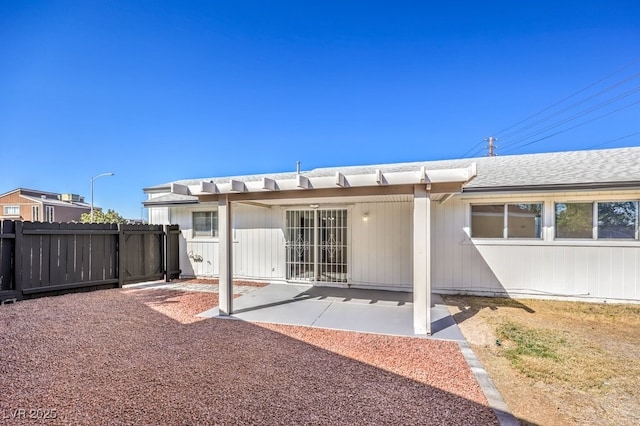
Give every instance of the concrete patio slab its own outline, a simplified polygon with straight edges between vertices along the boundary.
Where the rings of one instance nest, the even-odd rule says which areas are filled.
[[[198,316],[213,318],[238,319],[246,321],[308,326],[324,328],[402,336],[423,337],[459,341],[465,341],[464,337],[439,296],[434,294],[432,298],[432,336],[415,335],[413,331],[413,306],[411,293],[374,290],[349,289],[273,283],[265,287],[257,289],[234,300],[234,313],[230,316],[220,316],[218,307],[204,312]]]
[[[217,284],[194,283],[184,282],[166,282],[162,279],[157,281],[144,282],[124,285],[123,288],[128,289],[138,289],[161,290],[169,290],[191,292],[219,293],[219,285]],[[235,284],[234,287],[234,293],[239,294],[246,294],[256,289],[256,286],[239,285]]]

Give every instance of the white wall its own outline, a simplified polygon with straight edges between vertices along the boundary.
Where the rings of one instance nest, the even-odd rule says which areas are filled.
[[[571,299],[597,299],[640,300],[640,241],[588,240],[553,240],[553,202],[578,201],[601,201],[632,200],[640,198],[640,192],[599,192],[539,194],[524,197],[520,195],[471,197],[467,196],[456,196],[442,205],[434,203],[432,228],[433,284],[434,292],[485,294],[510,294],[516,296],[557,297],[567,297]],[[470,239],[470,203],[544,202],[544,240]]]
[[[149,218],[149,223],[154,224],[160,224],[164,225],[171,224],[169,213],[169,208],[165,207],[154,207],[148,209]]]
[[[148,219],[150,224],[166,225],[171,224],[168,207],[148,207]],[[166,193],[153,193],[148,195],[148,199],[150,200],[159,196],[166,195]]]
[[[411,225],[412,221],[412,203],[407,202],[357,204],[349,208],[349,242],[350,246],[349,261],[349,283],[356,287],[379,288],[412,289]],[[284,230],[285,222],[285,208],[279,207],[265,208],[248,205],[234,205],[232,220],[234,249],[233,258],[235,277],[268,280],[282,280],[286,279]],[[183,276],[213,277],[218,275],[218,238],[192,238],[192,212],[216,210],[217,206],[213,203],[184,207],[171,207],[168,216],[172,223],[179,225],[181,230],[180,249],[181,254],[180,263]],[[367,213],[367,222],[363,221],[363,213]]]
[[[351,242],[351,265],[350,281],[355,287],[389,288],[411,290],[413,279],[412,240],[413,202],[388,202],[386,203],[368,203],[356,204],[351,210]],[[363,220],[365,213],[367,221]]]
[[[217,210],[217,203],[201,203],[195,207],[191,206],[175,207],[170,207],[170,217],[173,224],[179,225],[181,233],[180,240],[180,267],[182,271],[182,276],[211,277],[218,274],[218,238],[192,238],[192,212],[197,211],[208,211]]]
[[[243,205],[234,205],[232,214],[233,232],[233,255],[234,273],[236,277],[241,278],[264,279],[269,280],[284,279],[284,244],[283,221],[284,215],[279,207],[266,208]],[[218,275],[218,255],[219,241],[217,237],[211,238],[192,238],[192,212],[217,210],[216,203],[202,203],[195,206],[171,208],[171,215],[172,223],[179,225],[181,230],[180,249],[181,255],[180,264],[183,276],[213,277]]]
[[[233,229],[234,247],[234,274],[239,277],[265,279],[285,279],[285,251],[284,222],[284,211],[279,207],[264,208],[247,205],[236,205],[234,209]]]
[[[480,196],[458,195],[441,204],[432,202],[432,283],[434,292],[545,297],[566,297],[571,299],[616,300],[640,300],[640,241],[570,240],[554,240],[553,203],[573,201],[619,201],[640,199],[640,191],[586,192]],[[349,283],[355,287],[412,290],[412,202],[391,202],[386,203],[359,203],[349,206]],[[284,207],[263,208],[247,205],[236,205],[233,210],[234,272],[236,277],[269,280],[285,280]],[[492,202],[543,202],[545,210],[543,225],[544,240],[470,239],[470,204]],[[216,209],[216,203],[185,207],[150,208],[151,223],[177,223],[181,229],[181,268],[184,276],[218,276],[218,238],[191,238],[191,211]]]

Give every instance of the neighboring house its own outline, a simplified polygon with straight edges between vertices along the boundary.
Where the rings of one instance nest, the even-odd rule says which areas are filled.
[[[91,206],[84,202],[84,197],[74,194],[61,194],[29,189],[19,188],[0,195],[0,220],[14,220],[38,222],[65,222],[80,221],[80,216],[84,213],[90,213]]]
[[[146,188],[150,224],[179,224],[182,232],[181,272],[188,276],[218,276],[221,283],[220,309],[227,314],[232,311],[231,277],[413,292],[415,333],[430,333],[430,292],[622,302],[640,302],[640,248],[638,218],[640,194],[640,148],[616,149],[551,153],[366,166],[316,169],[308,172],[184,180]]]

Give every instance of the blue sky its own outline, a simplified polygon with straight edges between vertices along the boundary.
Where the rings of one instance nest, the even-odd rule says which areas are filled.
[[[95,203],[131,218],[141,217],[142,188],[178,179],[291,171],[300,160],[303,168],[440,159],[485,154],[483,138],[498,136],[498,155],[640,145],[640,93],[634,92],[640,83],[640,2],[636,1],[322,1],[0,1],[0,193],[19,187],[90,195],[90,178],[106,171],[116,175],[95,181]],[[568,97],[565,101],[522,123],[517,123]]]

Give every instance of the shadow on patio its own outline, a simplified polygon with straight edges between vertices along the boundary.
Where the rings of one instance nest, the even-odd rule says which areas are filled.
[[[420,337],[413,332],[413,305],[411,293],[376,290],[350,289],[306,285],[278,284],[274,283],[258,289],[233,300],[234,311],[231,316],[221,316],[218,307],[199,314],[206,317],[241,319],[245,321],[310,326],[314,327],[392,335]],[[432,338],[460,341],[465,340],[439,295],[433,294],[431,310],[432,318]]]

